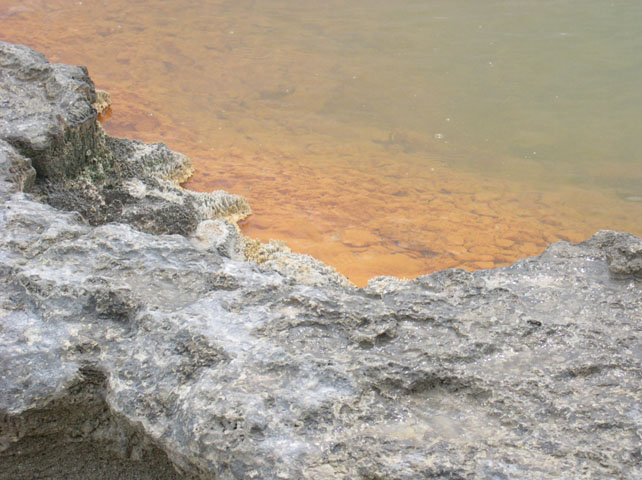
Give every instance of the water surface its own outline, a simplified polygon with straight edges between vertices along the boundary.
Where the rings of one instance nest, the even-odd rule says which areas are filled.
[[[241,227],[247,235],[285,240],[294,250],[315,255],[361,284],[374,275],[389,274],[410,277],[447,267],[474,269],[505,265],[520,257],[537,254],[549,243],[560,239],[578,241],[605,227],[642,235],[642,85],[642,3],[635,1],[560,0],[302,1],[283,0],[92,2],[0,0],[0,38],[38,48],[54,61],[87,65],[98,87],[111,91],[115,104],[102,122],[110,134],[164,142],[192,157],[198,172],[185,186],[200,190],[224,189],[247,196],[255,212]]]

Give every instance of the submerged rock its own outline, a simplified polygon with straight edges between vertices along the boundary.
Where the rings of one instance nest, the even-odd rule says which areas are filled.
[[[580,244],[556,243],[539,257],[522,260],[507,268],[470,273],[452,269],[407,282],[377,277],[363,290],[346,285],[331,269],[275,246],[246,245],[231,222],[250,211],[244,199],[224,193],[200,194],[183,191],[174,183],[190,170],[188,160],[163,146],[107,138],[96,122],[94,86],[83,68],[50,64],[28,48],[0,42],[0,362],[0,479],[50,478],[367,479],[641,478],[642,415],[640,411],[642,290],[642,239],[606,230]],[[245,261],[248,249],[263,263]]]

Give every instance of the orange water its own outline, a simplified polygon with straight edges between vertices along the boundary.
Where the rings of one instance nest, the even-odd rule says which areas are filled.
[[[0,39],[29,45],[43,52],[53,62],[87,65],[97,87],[111,92],[114,104],[101,121],[109,134],[149,141],[162,141],[193,158],[197,173],[184,186],[197,190],[223,189],[247,196],[255,213],[241,224],[245,234],[266,241],[272,238],[286,241],[294,251],[308,253],[332,265],[360,286],[376,275],[411,277],[449,267],[476,269],[507,265],[519,258],[537,254],[557,239],[578,241],[605,227],[642,235],[642,206],[636,189],[642,176],[640,162],[588,161],[582,168],[538,161],[533,155],[516,155],[515,144],[543,143],[544,133],[510,136],[512,148],[501,148],[496,138],[490,148],[475,140],[476,132],[449,126],[473,114],[452,107],[460,116],[446,119],[444,95],[477,95],[464,82],[455,89],[456,81],[437,80],[428,88],[419,88],[415,73],[381,68],[376,45],[351,43],[354,19],[366,11],[360,1],[345,15],[338,14],[343,2],[236,1],[132,2],[0,1]],[[479,114],[473,122],[483,137],[494,119]],[[431,111],[446,125],[432,124]],[[374,1],[373,7],[387,8],[384,2]],[[438,43],[440,36],[433,32],[430,40]],[[578,181],[576,170],[588,173]],[[385,88],[385,81],[398,88]]]

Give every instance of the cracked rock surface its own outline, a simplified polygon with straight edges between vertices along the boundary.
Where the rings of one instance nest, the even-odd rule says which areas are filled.
[[[175,184],[191,172],[188,159],[161,146],[108,138],[96,122],[94,87],[84,68],[49,64],[43,56],[27,48],[0,42],[0,479],[56,478],[362,480],[611,478],[632,480],[642,478],[642,240],[628,234],[603,230],[581,244],[554,243],[539,257],[521,260],[510,267],[471,273],[451,269],[406,282],[380,277],[361,290],[347,285],[330,270],[293,255],[285,269],[243,260],[242,240],[232,222],[250,212],[245,199],[222,192],[199,194],[184,191]]]

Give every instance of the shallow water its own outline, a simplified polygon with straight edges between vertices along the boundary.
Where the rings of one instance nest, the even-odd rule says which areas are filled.
[[[294,251],[309,253],[332,265],[360,285],[373,275],[388,274],[410,277],[447,267],[474,269],[505,265],[520,257],[538,254],[548,243],[561,239],[578,241],[605,227],[642,235],[642,83],[642,4],[637,1],[558,0],[302,1],[283,0],[94,2],[0,0],[0,39],[29,45],[44,52],[53,61],[87,65],[98,87],[111,91],[115,103],[102,122],[109,134],[165,142],[192,157],[198,172],[185,186],[200,190],[224,189],[247,196],[255,212],[242,226],[245,233],[262,239],[284,239]]]

